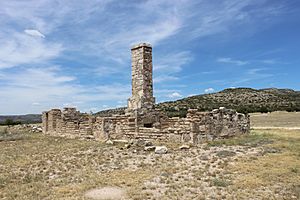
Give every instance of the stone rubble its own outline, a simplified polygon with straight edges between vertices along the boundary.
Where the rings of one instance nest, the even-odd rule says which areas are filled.
[[[154,152],[157,154],[166,154],[168,152],[168,148],[165,146],[156,146]]]

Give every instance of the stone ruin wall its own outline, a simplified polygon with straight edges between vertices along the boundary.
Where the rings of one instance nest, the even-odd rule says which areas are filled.
[[[48,114],[48,127],[43,125],[43,132],[50,135],[75,138],[103,140],[114,139],[133,139],[162,140],[178,142],[183,142],[200,143],[205,141],[232,137],[234,136],[248,133],[250,129],[250,120],[248,115],[238,113],[233,110],[224,108],[216,109],[210,112],[200,112],[194,109],[188,110],[187,118],[179,118],[177,117],[164,119],[163,124],[160,128],[149,128],[138,126],[136,126],[136,119],[132,117],[124,115],[118,115],[110,117],[98,117],[80,113],[73,108],[65,108],[59,115],[59,111],[56,109],[43,113],[43,120]]]
[[[74,108],[64,108],[64,110],[62,111],[58,109],[53,109],[47,112],[43,112],[42,118],[43,120],[43,132],[47,134],[55,135],[56,136],[64,136],[72,138],[94,138],[92,130],[93,118],[93,117],[87,114],[83,114],[78,111]]]
[[[166,140],[180,142],[189,142],[198,143],[204,141],[230,137],[243,134],[248,133],[250,129],[250,120],[248,115],[240,114],[233,110],[222,108],[216,109],[210,112],[199,112],[194,109],[189,109],[186,118],[168,118],[164,113],[159,110],[155,109],[155,97],[153,96],[152,63],[152,48],[150,44],[142,43],[132,47],[131,51],[132,65],[132,97],[128,99],[128,106],[124,115],[117,115],[109,117],[98,117],[81,113],[74,108],[66,108],[62,111],[58,109],[53,109],[43,113],[43,133],[48,134],[73,138],[84,138],[101,140],[114,139],[145,139]]]

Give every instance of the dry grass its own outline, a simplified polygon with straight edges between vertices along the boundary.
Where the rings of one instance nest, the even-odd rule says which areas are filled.
[[[39,134],[23,134],[24,139],[15,141],[4,141],[0,142],[0,199],[4,198],[9,199],[84,199],[83,193],[89,189],[102,186],[109,185],[134,188],[136,190],[128,190],[133,194],[140,189],[141,182],[152,176],[153,169],[141,168],[134,171],[125,169],[124,164],[114,159],[115,154],[111,153],[117,150],[95,141],[91,141],[73,140],[46,136]]]
[[[280,153],[271,153],[255,158],[245,158],[234,164],[231,169],[234,173],[236,177],[234,181],[234,185],[232,187],[237,190],[242,189],[243,191],[248,190],[248,193],[254,194],[261,190],[269,190],[273,192],[273,194],[280,194],[280,188],[283,187],[287,188],[293,195],[286,199],[300,198],[300,131],[294,130],[265,130],[260,133],[269,135],[269,137],[273,139],[274,143],[266,145],[268,148],[272,148],[280,150]]]
[[[291,112],[277,111],[279,112],[265,113],[254,113],[250,115],[251,119],[251,127],[299,127],[300,129],[300,112]]]
[[[88,141],[60,138],[34,133],[21,133],[22,140],[5,140],[0,142],[0,199],[85,199],[84,193],[90,189],[108,186],[116,186],[126,190],[129,199],[251,199],[292,199],[299,198],[300,150],[300,131],[266,130],[252,131],[250,135],[216,142],[212,142],[207,145],[200,145],[184,151],[178,150],[179,144],[163,144],[170,148],[170,154],[160,155],[133,148],[127,149],[121,149],[121,145],[111,146],[95,141]]]

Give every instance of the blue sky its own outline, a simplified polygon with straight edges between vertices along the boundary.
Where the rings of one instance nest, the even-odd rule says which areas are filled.
[[[83,112],[97,111],[125,105],[131,91],[131,79],[130,48],[134,43],[149,42],[153,47],[154,77],[154,93],[158,102],[174,100],[195,94],[209,93],[232,87],[242,87],[263,88],[274,87],[300,90],[300,19],[300,2],[296,0],[155,0],[148,1],[132,0],[125,1],[113,0],[90,0],[85,2],[66,0],[1,0],[0,8],[0,114],[14,114],[37,113],[56,107],[75,106]]]

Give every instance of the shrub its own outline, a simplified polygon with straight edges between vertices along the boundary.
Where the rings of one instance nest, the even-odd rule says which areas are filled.
[[[19,121],[15,121],[12,119],[9,118],[7,119],[2,123],[0,125],[8,126],[9,125],[17,125],[22,123]]]

